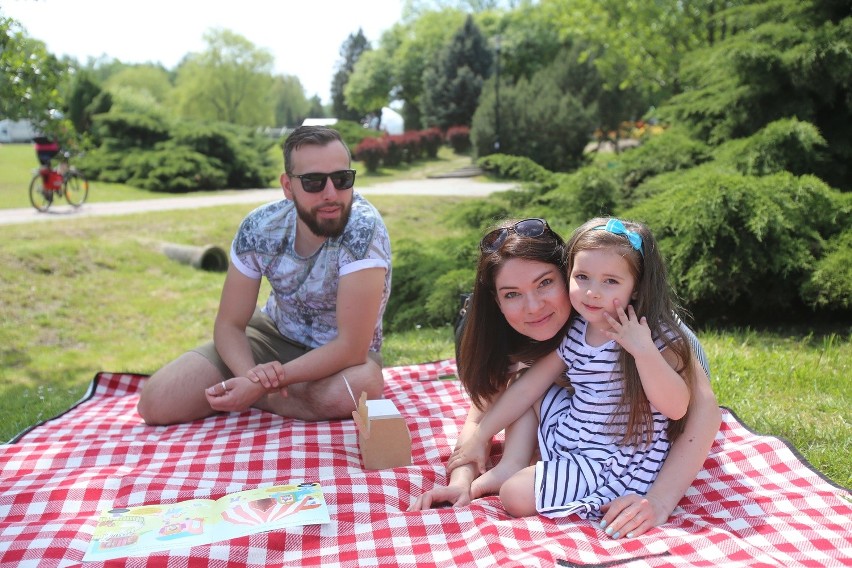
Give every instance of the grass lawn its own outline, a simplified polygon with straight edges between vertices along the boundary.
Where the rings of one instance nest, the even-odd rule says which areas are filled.
[[[0,226],[0,264],[4,272],[0,285],[0,437],[6,441],[24,428],[64,410],[80,398],[95,373],[102,370],[149,373],[187,349],[210,338],[224,274],[203,272],[168,259],[159,248],[165,242],[195,245],[214,244],[227,248],[240,220],[255,205],[234,205],[178,211]],[[721,404],[730,408],[754,431],[788,438],[807,459],[837,484],[852,486],[852,332],[849,326],[831,329],[784,328],[763,330],[747,329],[702,330],[698,335],[710,357],[714,388]],[[371,196],[386,220],[393,241],[416,233],[420,239],[433,238],[434,226],[465,197]],[[384,352],[387,365],[418,363],[453,356],[452,334],[449,327],[415,330],[387,335]],[[26,192],[11,178],[6,160],[10,146],[0,147],[0,194],[4,208],[8,196],[19,192],[28,207]],[[452,159],[443,159],[429,168],[452,169]],[[146,192],[123,186],[114,190],[137,193],[136,199]],[[102,190],[93,184],[93,198]]]

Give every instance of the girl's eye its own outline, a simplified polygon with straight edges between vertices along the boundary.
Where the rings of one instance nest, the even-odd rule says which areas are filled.
[[[511,299],[519,296],[520,295],[516,292],[507,292],[504,296],[505,299]]]
[[[586,275],[582,274],[575,274],[574,277],[575,279],[580,280],[585,280],[587,279]]]
[[[553,279],[549,278],[545,278],[539,283],[539,287],[546,287],[552,284],[553,283]]]
[[[608,279],[605,281],[607,284],[616,285],[619,283],[618,280],[614,279]]]

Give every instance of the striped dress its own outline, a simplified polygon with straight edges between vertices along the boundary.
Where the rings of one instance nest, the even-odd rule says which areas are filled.
[[[576,514],[583,518],[599,518],[601,506],[626,493],[645,494],[662,466],[670,447],[667,431],[668,419],[653,408],[654,432],[651,442],[641,446],[619,445],[628,416],[617,411],[623,387],[621,374],[616,372],[620,347],[614,340],[593,348],[585,342],[587,322],[577,316],[558,351],[568,367],[566,373],[575,392],[557,385],[552,386],[545,395],[542,402],[538,436],[541,459],[536,465],[535,484],[537,511],[544,516],[554,518]],[[655,343],[661,351],[665,345],[658,338]]]

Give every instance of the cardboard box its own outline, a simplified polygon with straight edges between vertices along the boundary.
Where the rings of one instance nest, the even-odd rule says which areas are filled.
[[[372,470],[393,468],[411,465],[411,437],[406,422],[393,402],[386,399],[368,400],[362,391],[357,410],[352,413],[359,431],[359,446],[364,469]]]

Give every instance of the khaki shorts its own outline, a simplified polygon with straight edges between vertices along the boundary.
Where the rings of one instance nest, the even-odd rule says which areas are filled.
[[[272,319],[257,308],[247,326],[246,332],[252,352],[254,360],[256,364],[278,361],[284,363],[294,360],[312,349],[281,335]],[[211,341],[191,351],[205,357],[217,368],[224,379],[235,376],[218,354],[214,342]],[[368,357],[382,367],[382,356],[379,352],[369,351]]]

